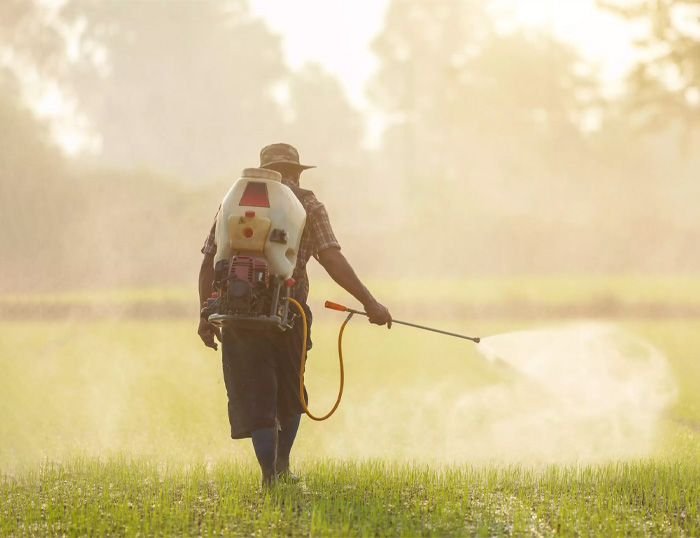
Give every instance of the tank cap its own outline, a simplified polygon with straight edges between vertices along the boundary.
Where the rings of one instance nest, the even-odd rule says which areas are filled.
[[[245,178],[254,179],[267,179],[281,182],[283,176],[278,172],[271,170],[259,168],[246,168],[242,170],[241,177]]]

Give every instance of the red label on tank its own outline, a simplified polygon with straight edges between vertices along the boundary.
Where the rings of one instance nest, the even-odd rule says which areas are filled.
[[[267,189],[267,185],[262,182],[248,182],[246,186],[243,194],[239,203],[240,207],[241,206],[270,207]]]

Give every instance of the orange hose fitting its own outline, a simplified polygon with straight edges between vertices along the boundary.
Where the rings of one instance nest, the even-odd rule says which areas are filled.
[[[344,306],[330,301],[326,301],[325,303],[325,307],[329,309],[331,309],[344,312],[348,310],[347,307]]]

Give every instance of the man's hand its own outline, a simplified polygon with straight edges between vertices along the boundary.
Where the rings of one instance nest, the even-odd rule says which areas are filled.
[[[219,346],[214,339],[215,335],[219,342],[221,342],[221,333],[220,328],[216,326],[209,323],[205,319],[200,319],[198,333],[203,342],[206,346],[217,350]]]
[[[381,325],[386,325],[390,329],[392,325],[392,318],[388,309],[380,303],[375,301],[365,306],[365,310],[369,318],[370,323]]]

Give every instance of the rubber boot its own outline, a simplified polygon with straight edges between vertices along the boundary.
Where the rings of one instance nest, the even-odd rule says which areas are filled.
[[[277,449],[276,471],[277,477],[283,480],[295,482],[299,479],[290,471],[289,467],[290,453],[298,431],[301,415],[293,415],[284,421],[281,426],[278,438]]]
[[[260,466],[262,475],[262,484],[263,490],[269,490],[276,479],[276,468],[278,435],[278,427],[274,427],[251,431],[251,434],[254,450]]]

